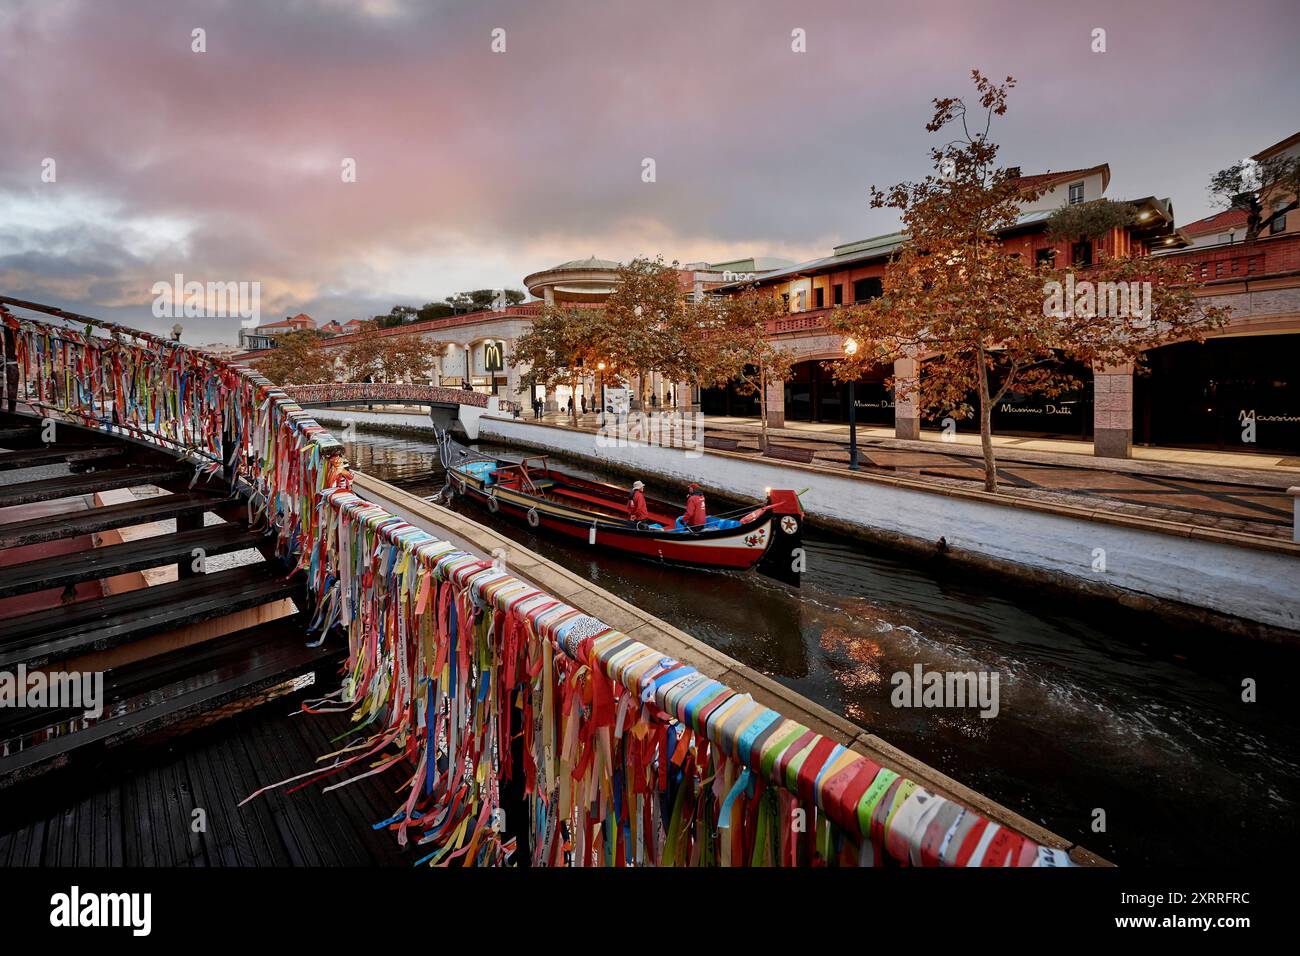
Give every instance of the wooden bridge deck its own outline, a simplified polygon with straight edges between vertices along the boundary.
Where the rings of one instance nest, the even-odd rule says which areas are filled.
[[[386,778],[371,778],[330,793],[267,793],[241,808],[237,804],[257,788],[311,768],[316,757],[335,748],[329,738],[346,730],[345,716],[290,716],[296,698],[289,697],[231,718],[166,745],[142,753],[140,761],[91,776],[34,785],[8,798],[0,792],[0,867],[43,866],[253,866],[408,865],[416,858],[411,851],[400,851],[392,834],[370,825],[390,816],[397,801]],[[206,832],[194,832],[194,809],[206,810]]]
[[[356,865],[405,862],[390,834],[370,828],[396,807],[387,780],[369,780],[333,795],[271,793],[240,809],[237,803],[261,786],[310,770],[346,725],[346,718],[289,717],[305,687],[319,678],[332,680],[341,656],[338,646],[311,647],[305,626],[302,582],[276,559],[271,540],[247,524],[246,503],[217,478],[194,483],[194,467],[156,448],[60,422],[53,442],[44,442],[40,418],[0,413],[0,677],[40,671],[102,675],[102,714],[77,706],[0,706],[0,865]],[[205,833],[191,826],[196,808],[207,813]]]

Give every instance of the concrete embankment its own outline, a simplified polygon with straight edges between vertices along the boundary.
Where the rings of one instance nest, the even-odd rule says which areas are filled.
[[[381,412],[347,408],[313,408],[310,415],[322,424],[329,426],[336,434],[341,426],[351,425],[378,433],[431,439],[435,436],[432,423],[427,413],[395,412]]]
[[[976,810],[994,821],[1047,846],[1069,850],[1072,860],[1082,865],[1109,865],[1104,860],[901,751],[870,732],[595,585],[584,578],[501,535],[454,512],[407,493],[372,476],[354,472],[354,491],[399,517],[468,551],[483,557],[503,556],[510,572],[661,653],[679,660],[712,678],[853,751],[908,776],[932,791]]]
[[[679,484],[696,481],[710,491],[743,501],[759,501],[768,487],[808,488],[802,499],[811,522],[872,542],[1004,577],[1010,581],[1112,600],[1125,606],[1211,626],[1238,634],[1275,641],[1300,642],[1300,544],[1097,510],[939,486],[910,478],[866,473],[854,475],[823,465],[757,460],[753,457],[712,450],[692,454],[664,447],[605,443],[595,433],[542,423],[484,417],[482,439],[559,453],[626,474]]]

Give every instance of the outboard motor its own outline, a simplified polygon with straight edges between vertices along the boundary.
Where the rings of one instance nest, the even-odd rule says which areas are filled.
[[[807,563],[802,541],[804,514],[797,492],[790,490],[770,490],[767,495],[772,515],[772,540],[756,568],[764,575],[798,588]]]

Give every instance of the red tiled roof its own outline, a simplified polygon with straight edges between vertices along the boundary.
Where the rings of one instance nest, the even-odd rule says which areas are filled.
[[[1238,228],[1244,228],[1247,223],[1247,211],[1238,209],[1230,209],[1193,222],[1180,228],[1186,235],[1198,236]]]
[[[311,328],[316,328],[316,323],[312,318],[304,313],[301,313],[295,316],[269,323],[264,323],[258,327],[262,329],[269,329],[290,328],[294,329]]]
[[[1103,177],[1103,189],[1108,185],[1109,175],[1109,165],[1104,163],[1093,167],[1068,170],[1038,174],[1025,175],[1019,176],[1019,182],[1025,190],[1043,190],[1056,182],[1100,172]]]

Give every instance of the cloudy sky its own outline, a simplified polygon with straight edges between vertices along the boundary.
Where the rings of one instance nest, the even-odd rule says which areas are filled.
[[[1300,6],[1293,0],[1089,2],[802,0],[513,0],[0,0],[0,291],[154,329],[172,325],[151,315],[152,284],[181,272],[187,280],[260,282],[263,321],[304,310],[321,320],[362,317],[476,287],[520,286],[523,275],[569,258],[659,255],[687,262],[766,254],[801,259],[826,254],[833,244],[889,231],[893,216],[867,208],[867,189],[924,174],[931,97],[970,93],[969,69],[1018,79],[1008,115],[994,128],[1006,163],[1031,172],[1111,163],[1111,197],[1169,196],[1182,223],[1212,212],[1204,187],[1211,173],[1298,130]],[[234,341],[237,322],[197,318],[186,325],[186,341]],[[1106,30],[1106,52],[1091,52],[1093,28]],[[643,159],[655,159],[656,182],[642,182]],[[791,50],[795,29],[805,31],[806,53]],[[343,161],[355,160],[356,182],[343,182]],[[206,52],[193,52],[193,30],[205,31]],[[497,29],[504,30],[505,53],[491,49]]]

